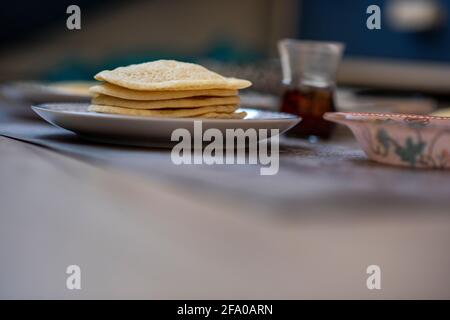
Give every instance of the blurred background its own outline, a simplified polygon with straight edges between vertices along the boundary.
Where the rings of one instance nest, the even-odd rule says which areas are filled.
[[[357,105],[363,106],[384,105],[395,100],[400,110],[423,113],[448,104],[450,89],[450,0],[342,0],[338,1],[320,0],[191,0],[187,1],[165,0],[132,0],[126,1],[74,0],[45,1],[17,0],[3,5],[0,14],[0,81],[27,80],[59,81],[64,80],[91,80],[93,75],[103,69],[162,58],[170,58],[201,63],[222,74],[247,78],[254,82],[253,91],[273,97],[260,102],[254,97],[253,103],[275,108],[277,104],[276,99],[281,91],[281,71],[278,58],[277,41],[286,38],[345,42],[346,50],[338,75],[338,106],[342,109],[350,109]],[[81,30],[67,30],[66,25],[66,9],[72,3],[81,7]],[[381,8],[381,30],[370,30],[366,27],[367,7],[374,4]]]
[[[63,292],[61,297],[74,297],[62,286],[67,264],[88,265],[87,281],[100,284],[85,291],[88,298],[107,292],[106,297],[148,297],[148,292],[156,292],[155,297],[224,297],[223,292],[235,298],[282,297],[340,297],[372,298],[385,297],[449,297],[448,214],[448,175],[430,170],[413,172],[366,163],[361,151],[349,143],[309,144],[292,139],[283,141],[281,148],[282,172],[269,181],[239,167],[182,167],[175,171],[165,151],[103,146],[82,141],[46,125],[30,108],[30,103],[3,103],[3,96],[13,97],[25,91],[13,85],[31,80],[40,83],[66,81],[90,81],[99,70],[163,58],[197,62],[223,74],[251,80],[254,85],[242,93],[242,103],[255,107],[279,110],[283,86],[277,43],[282,38],[344,42],[346,48],[337,78],[336,102],[339,110],[427,113],[450,106],[450,0],[93,0],[17,0],[2,2],[0,13],[0,120],[6,109],[19,111],[43,124],[6,120],[0,123],[25,140],[88,160],[101,169],[42,150],[7,142],[3,143],[3,193],[2,214],[0,250],[2,265],[0,293],[21,297],[22,292],[35,292],[46,299],[45,292]],[[384,297],[365,290],[365,267],[373,262],[386,268]],[[73,3],[81,7],[81,30],[67,30],[67,7]],[[381,10],[381,30],[369,30],[366,25],[369,5],[378,5]],[[67,101],[71,96],[41,95],[31,91],[29,101]],[[139,180],[117,173],[114,166],[137,173]]]

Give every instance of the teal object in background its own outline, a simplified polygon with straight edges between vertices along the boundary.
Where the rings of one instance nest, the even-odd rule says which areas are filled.
[[[450,0],[436,0],[444,12],[445,19],[442,25],[436,29],[422,32],[410,32],[394,30],[387,19],[386,6],[390,0],[341,0],[337,1],[323,0],[304,0],[301,7],[298,37],[304,39],[345,42],[346,46],[346,55],[379,58],[389,58],[441,62],[450,62]],[[377,5],[381,7],[382,26],[381,30],[369,30],[366,26],[367,15],[366,10],[369,5]]]

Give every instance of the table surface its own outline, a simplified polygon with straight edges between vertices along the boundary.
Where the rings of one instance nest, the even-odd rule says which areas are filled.
[[[171,163],[168,150],[109,146],[84,141],[73,135],[22,114],[0,122],[0,202],[0,298],[313,298],[450,298],[450,257],[447,250],[450,240],[450,173],[441,171],[419,171],[383,166],[368,161],[351,138],[336,138],[327,143],[310,144],[296,139],[282,139],[279,172],[276,176],[259,176],[259,167],[246,165],[177,167]],[[82,290],[66,290],[66,267],[75,264],[82,269]],[[367,290],[368,265],[379,265],[382,273],[382,290]],[[4,111],[10,106],[0,104]]]

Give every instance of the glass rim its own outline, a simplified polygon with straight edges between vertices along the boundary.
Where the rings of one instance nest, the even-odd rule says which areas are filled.
[[[345,49],[345,45],[343,42],[333,41],[324,41],[310,40],[306,40],[287,38],[283,38],[278,41],[278,45],[291,44],[304,45],[323,46],[329,46],[337,48],[342,51]]]

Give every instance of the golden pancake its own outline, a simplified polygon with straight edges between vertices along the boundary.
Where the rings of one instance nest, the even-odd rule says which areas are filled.
[[[121,87],[107,83],[102,83],[102,84],[93,86],[89,90],[92,94],[96,95],[100,94],[124,99],[131,100],[143,100],[147,101],[176,99],[193,97],[204,96],[213,96],[217,97],[234,96],[238,94],[237,90],[218,89],[196,90],[174,91],[139,91]]]
[[[200,118],[219,119],[243,119],[248,114],[245,112],[223,113],[211,112],[211,113],[202,114],[202,115],[196,117],[196,118]]]
[[[174,108],[178,109],[185,108],[196,108],[205,106],[226,105],[237,105],[239,102],[239,96],[223,97],[198,97],[178,99],[169,100],[147,101],[128,100],[104,95],[100,95],[92,98],[92,104],[99,105],[115,106],[118,107],[136,109],[165,109]]]
[[[203,114],[212,113],[233,113],[237,108],[237,106],[230,105],[201,107],[200,108],[178,109],[151,110],[135,109],[125,108],[113,106],[99,105],[91,104],[88,108],[89,111],[103,113],[116,114],[138,116],[163,117],[166,118],[178,118],[195,117]]]
[[[95,80],[105,81],[123,87],[136,90],[156,90],[160,91],[173,90],[189,90],[212,89],[233,89],[233,90],[246,88],[252,85],[250,81],[232,78],[226,78],[199,65],[171,60],[158,60],[156,61],[116,68],[116,69],[102,71],[95,76]]]

